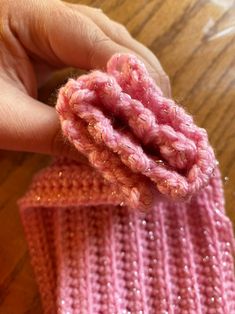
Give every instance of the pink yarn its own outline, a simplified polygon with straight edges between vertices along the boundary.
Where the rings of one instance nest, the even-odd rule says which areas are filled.
[[[80,152],[86,155],[93,166],[100,171],[105,178],[111,182],[119,185],[129,206],[134,207],[138,206],[147,207],[153,202],[153,192],[149,185],[150,179],[156,188],[163,194],[175,199],[187,198],[206,185],[215,167],[215,157],[213,151],[209,145],[206,131],[194,125],[191,117],[173,101],[164,97],[159,89],[148,74],[143,63],[133,56],[116,54],[112,57],[107,66],[107,73],[95,71],[88,75],[83,75],[76,80],[72,79],[60,90],[56,107],[60,116],[62,128],[65,134]],[[115,118],[120,119],[124,127],[115,124]],[[151,147],[151,153],[148,152]]]
[[[222,184],[215,157],[204,130],[195,126],[191,117],[173,101],[165,98],[148,74],[143,64],[133,56],[122,54],[113,56],[107,65],[107,73],[95,71],[76,80],[72,79],[60,90],[56,107],[60,117],[63,131],[78,150],[89,158],[90,166],[60,157],[36,175],[28,191],[19,202],[21,216],[45,313],[78,314],[229,314],[235,313],[235,282],[233,258],[234,250],[234,237],[231,223],[225,214]]]

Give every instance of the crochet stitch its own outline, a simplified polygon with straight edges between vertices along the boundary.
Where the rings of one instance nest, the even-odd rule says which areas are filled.
[[[172,100],[166,98],[150,77],[144,65],[134,55],[116,54],[108,62],[106,72],[94,71],[77,79],[70,79],[66,85],[60,89],[56,106],[61,122],[63,133],[81,153],[88,157],[89,166],[60,157],[35,176],[30,188],[19,202],[20,211],[42,300],[45,313],[134,314],[199,314],[235,314],[235,282],[233,262],[234,244],[232,226],[224,211],[224,202],[222,184],[214,153],[208,142],[206,131],[196,126],[190,116]]]
[[[209,145],[206,132],[194,125],[191,117],[171,100],[164,98],[161,92],[148,74],[144,65],[133,56],[127,55],[114,55],[107,65],[107,74],[99,71],[95,71],[89,75],[82,76],[75,80],[71,79],[60,91],[57,104],[57,110],[60,115],[62,128],[65,134],[80,152],[86,155],[93,166],[101,172],[106,179],[113,183],[117,183],[126,197],[129,206],[134,207],[141,203],[142,207],[148,206],[151,202],[151,190],[144,177],[150,178],[155,184],[158,190],[163,194],[169,195],[173,198],[184,198],[194,193],[207,183],[215,166],[215,159],[213,151]],[[125,131],[112,125],[111,117],[123,119],[125,125]],[[145,151],[146,146],[151,147],[152,155]],[[162,159],[154,160],[159,154]],[[139,197],[143,198],[139,203]]]

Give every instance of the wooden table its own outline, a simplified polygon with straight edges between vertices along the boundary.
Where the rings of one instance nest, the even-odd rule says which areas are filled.
[[[171,79],[174,98],[193,114],[198,124],[208,130],[210,140],[216,151],[225,181],[225,191],[228,214],[235,224],[235,69],[235,27],[234,23],[235,13],[234,1],[224,0],[203,1],[197,0],[126,0],[92,1],[87,0],[78,2],[101,8],[112,18],[124,24],[132,34],[136,38],[146,45],[157,55]],[[16,200],[24,193],[34,173],[48,163],[49,157],[33,154],[29,154],[1,151],[0,156],[0,297],[0,313],[9,314],[31,313],[36,314],[42,313],[39,297],[30,265],[27,248],[19,218]]]

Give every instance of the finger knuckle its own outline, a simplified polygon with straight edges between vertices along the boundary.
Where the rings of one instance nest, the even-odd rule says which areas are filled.
[[[97,55],[104,46],[108,46],[111,42],[111,39],[103,34],[98,30],[93,30],[91,34],[89,39],[90,43],[89,47],[90,47],[88,54],[88,60],[91,67],[93,67],[95,64],[96,59]]]
[[[126,27],[122,24],[117,22],[113,22],[114,24],[114,29],[115,33],[119,36],[130,36],[130,34]]]

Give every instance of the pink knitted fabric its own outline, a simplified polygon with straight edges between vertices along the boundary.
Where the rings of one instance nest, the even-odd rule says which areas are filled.
[[[60,158],[36,175],[27,194],[18,202],[45,313],[88,314],[149,314],[206,314],[235,314],[235,280],[233,263],[234,241],[231,223],[225,214],[222,184],[214,153],[208,142],[206,131],[194,125],[192,118],[172,100],[165,98],[147,72],[143,64],[131,55],[119,54],[113,56],[108,63],[106,72],[95,71],[76,79],[70,79],[66,85],[60,89],[56,106],[64,134],[82,154],[88,157],[90,166],[66,159]]]

